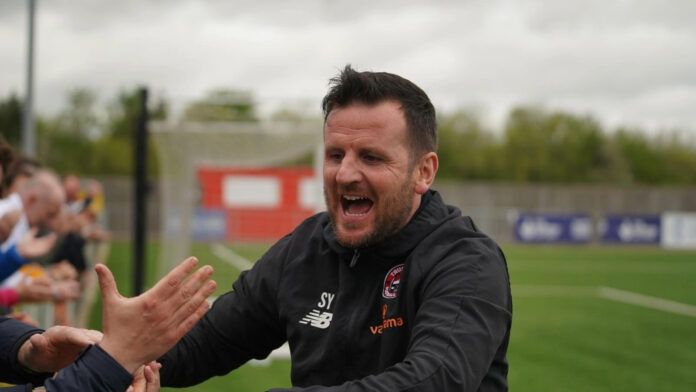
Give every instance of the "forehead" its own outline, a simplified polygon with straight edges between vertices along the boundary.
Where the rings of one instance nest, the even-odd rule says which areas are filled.
[[[399,102],[390,100],[373,105],[368,105],[360,103],[356,103],[332,110],[327,117],[324,128],[325,142],[338,138],[366,138],[387,139],[391,141],[406,141],[407,133],[407,124]]]

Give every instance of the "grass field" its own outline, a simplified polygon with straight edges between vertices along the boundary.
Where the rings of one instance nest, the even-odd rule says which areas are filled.
[[[696,265],[696,251],[665,251],[654,248],[640,248],[505,246],[512,284],[514,311],[512,335],[508,356],[510,365],[509,384],[514,391],[696,391]],[[269,367],[246,365],[224,377],[216,378],[187,391],[259,391],[274,387],[289,386],[289,361],[273,361]],[[195,246],[193,253],[203,262],[215,266],[219,294],[227,291],[240,271],[214,255],[207,244]],[[130,270],[131,250],[127,243],[115,243],[108,262],[118,281],[122,293],[130,294]],[[252,261],[264,251],[265,246],[230,245],[231,249]],[[156,246],[150,246],[148,280],[152,281],[157,251]],[[92,327],[99,327],[99,302],[92,317]]]

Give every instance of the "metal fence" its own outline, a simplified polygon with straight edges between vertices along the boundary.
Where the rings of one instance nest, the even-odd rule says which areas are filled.
[[[472,217],[480,229],[502,243],[513,242],[512,224],[518,212],[551,212],[584,213],[590,215],[596,222],[607,214],[657,214],[667,211],[696,211],[696,187],[665,187],[594,185],[527,184],[436,181],[433,188],[439,191],[447,203],[459,207],[464,214]],[[132,234],[133,210],[133,184],[131,178],[98,178],[105,185],[108,226],[117,238],[130,238]],[[159,237],[160,229],[159,191],[156,180],[151,182],[148,204],[148,234],[154,238]],[[193,189],[182,189],[181,192],[197,192]]]

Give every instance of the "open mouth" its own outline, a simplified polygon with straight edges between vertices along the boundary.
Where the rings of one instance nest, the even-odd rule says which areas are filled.
[[[359,196],[343,195],[341,198],[341,203],[344,214],[347,216],[357,217],[366,215],[371,209],[373,205],[373,201],[368,198],[363,196]]]

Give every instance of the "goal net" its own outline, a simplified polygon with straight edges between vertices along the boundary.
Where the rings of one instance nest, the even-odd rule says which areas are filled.
[[[323,207],[321,179],[322,137],[322,124],[319,120],[298,122],[218,123],[181,123],[153,122],[151,128],[154,140],[157,145],[160,168],[159,182],[161,231],[160,262],[158,266],[158,277],[162,276],[179,262],[192,254],[193,241],[219,242],[242,241],[271,241],[290,231],[282,232]],[[298,167],[298,162],[303,162],[304,166]]]

